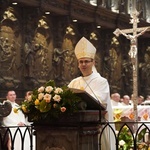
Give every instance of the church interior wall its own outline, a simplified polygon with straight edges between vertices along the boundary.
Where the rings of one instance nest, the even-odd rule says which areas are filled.
[[[0,9],[0,73],[0,97],[4,99],[6,92],[10,89],[14,89],[17,93],[17,97],[24,98],[25,91],[33,89],[43,84],[50,79],[56,81],[57,85],[66,85],[74,78],[80,75],[76,58],[74,54],[74,48],[79,39],[83,36],[90,40],[97,49],[96,62],[96,66],[101,75],[108,79],[110,86],[111,93],[118,92],[122,95],[127,94],[132,95],[132,86],[133,82],[132,77],[132,65],[128,54],[130,47],[130,42],[124,36],[116,37],[112,32],[118,27],[122,26],[121,18],[117,20],[117,24],[112,24],[111,28],[109,23],[104,25],[103,20],[94,17],[103,24],[102,28],[97,28],[97,24],[90,19],[82,19],[78,22],[73,22],[69,15],[57,13],[50,15],[43,14],[40,8],[31,6],[21,7],[10,5],[3,5],[2,9]],[[148,37],[142,36],[138,39],[138,47],[139,51],[138,55],[139,59],[139,94],[145,96],[150,93],[150,82],[148,76],[150,72],[150,54],[149,35],[146,36]],[[110,16],[114,17],[116,15],[109,12]],[[94,10],[92,6],[90,11]],[[127,22],[125,26],[128,27]],[[127,16],[126,20],[128,20]]]

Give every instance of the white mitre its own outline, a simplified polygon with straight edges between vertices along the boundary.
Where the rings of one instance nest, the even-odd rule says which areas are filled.
[[[84,37],[82,37],[76,45],[75,48],[75,54],[77,58],[77,59],[84,58],[85,57],[94,59],[95,57],[96,49],[91,42],[90,42]]]
[[[84,58],[90,58],[94,59],[95,58],[96,50],[96,49],[91,42],[90,42],[84,37],[82,37],[76,45],[75,50],[75,54],[77,58],[77,59]],[[93,72],[97,72],[95,65],[93,65],[92,70]]]

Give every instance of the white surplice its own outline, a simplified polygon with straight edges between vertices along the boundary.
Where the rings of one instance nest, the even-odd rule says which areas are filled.
[[[94,71],[91,75],[84,77],[81,76],[74,79],[69,83],[68,87],[71,88],[79,89],[84,90],[92,96],[101,103],[105,105],[106,103],[107,109],[106,107],[107,114],[105,115],[105,119],[109,121],[107,122],[113,122],[113,112],[110,97],[110,92],[109,85],[107,79],[103,78],[99,73],[95,72]],[[109,127],[104,131],[106,131],[104,136],[101,138],[103,138],[102,145],[102,150],[115,150],[115,138],[111,130],[108,129]],[[114,124],[111,124],[112,127],[115,131],[115,127]]]
[[[15,136],[14,146],[14,150],[22,150],[21,144],[22,145],[20,132],[18,131],[17,130],[17,127],[14,126],[18,126],[18,123],[22,122],[23,124],[27,126],[31,125],[32,124],[28,122],[27,119],[21,110],[18,110],[16,114],[14,111],[14,109],[18,109],[19,107],[19,105],[18,104],[14,102],[10,102],[8,99],[7,101],[11,103],[12,107],[12,111],[11,112],[8,116],[3,118],[3,125],[7,127],[11,127],[8,129],[10,129],[12,137],[12,139],[14,138],[16,131],[17,131],[16,138]],[[27,131],[25,135],[24,146],[24,150],[30,150],[30,137],[28,131]],[[19,127],[19,128],[21,132],[22,136],[24,136],[25,131],[26,127]],[[10,146],[12,145],[10,141]]]

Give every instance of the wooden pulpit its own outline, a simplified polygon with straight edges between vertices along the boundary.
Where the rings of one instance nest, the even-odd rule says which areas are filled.
[[[36,132],[36,140],[37,138],[36,144],[37,150],[99,150],[99,135],[101,126],[105,111],[105,107],[96,100],[94,98],[84,91],[79,91],[74,90],[75,93],[82,98],[82,102],[79,105],[80,111],[78,112],[55,121],[51,122],[45,124],[44,122],[39,124],[40,123],[34,123],[34,125]]]

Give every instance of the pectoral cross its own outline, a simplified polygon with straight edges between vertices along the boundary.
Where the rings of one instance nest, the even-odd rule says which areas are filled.
[[[129,53],[128,53],[131,59],[133,67],[133,102],[134,118],[134,122],[136,122],[135,127],[135,131],[137,130],[138,126],[137,124],[138,120],[138,113],[137,109],[138,101],[137,103],[138,91],[138,55],[137,57],[138,51],[137,42],[137,38],[142,35],[147,31],[150,31],[150,26],[146,27],[144,27],[138,28],[139,18],[138,20],[139,12],[136,10],[135,5],[136,7],[136,3],[134,0],[133,7],[133,11],[131,15],[130,23],[133,24],[133,28],[131,29],[125,29],[121,30],[117,28],[113,33],[117,36],[119,36],[121,34],[126,37],[126,38],[130,40],[130,49]],[[130,34],[131,33],[133,34]]]

